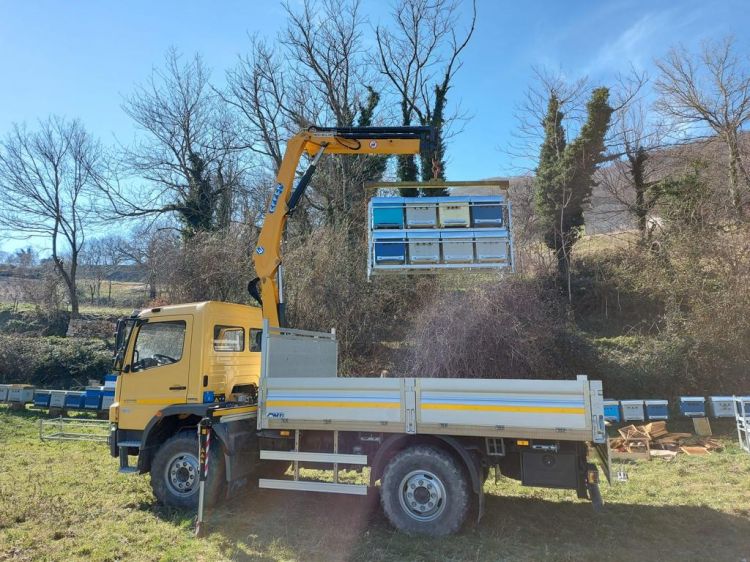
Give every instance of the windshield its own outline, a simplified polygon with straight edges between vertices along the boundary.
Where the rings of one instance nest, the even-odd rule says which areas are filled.
[[[137,371],[175,363],[182,358],[186,327],[185,321],[165,321],[163,322],[150,322],[141,326],[138,332],[134,350],[132,370]]]

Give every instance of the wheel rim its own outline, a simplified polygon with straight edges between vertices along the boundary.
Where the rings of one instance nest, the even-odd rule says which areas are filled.
[[[198,477],[199,473],[199,465],[197,457],[191,454],[185,453],[180,453],[173,456],[167,464],[165,476],[166,481],[172,493],[178,496],[184,497],[189,496],[194,493],[197,488]]]
[[[399,500],[402,508],[412,519],[422,522],[432,521],[440,516],[446,508],[447,496],[444,484],[435,474],[424,470],[417,470],[409,473],[402,479],[399,489]]]

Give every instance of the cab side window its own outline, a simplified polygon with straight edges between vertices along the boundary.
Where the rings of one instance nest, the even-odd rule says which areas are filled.
[[[178,362],[182,358],[185,339],[186,325],[185,321],[167,321],[163,322],[151,322],[141,325],[135,344],[132,368],[133,371],[140,371]]]
[[[240,352],[245,350],[245,331],[243,327],[220,325],[214,326],[213,347],[214,351],[221,352]]]
[[[250,328],[250,352],[261,352],[262,333],[263,335],[262,329],[256,329]]]

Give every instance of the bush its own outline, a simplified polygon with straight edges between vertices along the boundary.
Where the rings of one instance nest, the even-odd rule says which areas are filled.
[[[581,348],[581,370],[590,374],[590,378],[602,380],[606,396],[620,399],[635,398],[668,398],[690,392],[691,386],[686,378],[687,354],[690,348],[690,342],[682,338],[669,339],[665,340],[647,336],[621,336],[606,338],[596,338],[582,344],[589,345],[588,349]]]
[[[351,237],[352,233],[343,228],[322,227],[307,239],[290,244],[285,260],[285,294],[287,302],[287,318],[289,325],[299,328],[327,331],[335,327],[339,343],[341,371],[361,374],[380,374],[380,369],[393,363],[392,348],[384,355],[384,342],[399,342],[405,337],[412,315],[434,292],[434,280],[424,276],[375,276],[369,283],[366,276],[367,247],[363,239]]]
[[[112,353],[105,342],[95,339],[87,339],[54,337],[28,337],[20,335],[12,335],[0,334],[0,383],[24,383],[42,387],[64,389],[84,386],[89,379],[102,379],[104,374],[110,371],[112,364]]]
[[[69,312],[65,311],[45,311],[38,309],[31,311],[19,311],[15,312],[11,309],[7,308],[0,308],[0,333],[6,333],[48,336],[65,336],[67,331],[70,318]]]
[[[496,283],[441,295],[417,316],[413,338],[413,347],[407,361],[408,376],[488,378],[567,378],[576,373],[569,371],[569,362],[566,356],[569,348],[564,321],[564,310],[554,289],[538,280],[519,278],[506,278]]]

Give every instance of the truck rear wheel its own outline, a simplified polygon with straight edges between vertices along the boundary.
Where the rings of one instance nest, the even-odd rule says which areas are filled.
[[[151,468],[151,483],[154,494],[161,503],[170,506],[185,509],[196,509],[198,505],[199,473],[200,465],[198,458],[198,441],[197,436],[182,432],[165,441],[155,454]],[[225,469],[219,444],[215,443],[209,450],[209,472],[205,487],[205,503],[209,506],[218,502],[223,495],[225,480]]]
[[[470,499],[469,486],[464,471],[454,458],[439,448],[430,446],[414,446],[397,453],[386,467],[381,480],[381,503],[384,511],[390,522],[400,531],[410,534],[424,534],[434,536],[448,535],[455,532],[462,526],[468,511]]]

